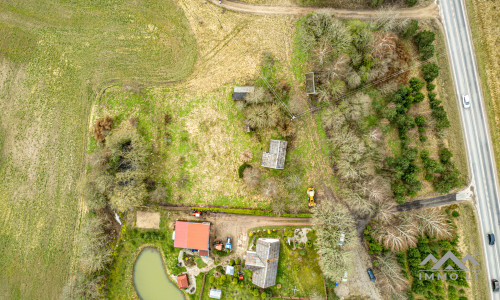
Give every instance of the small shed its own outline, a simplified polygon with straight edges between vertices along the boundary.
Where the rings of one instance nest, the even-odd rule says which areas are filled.
[[[184,274],[177,276],[177,281],[179,289],[185,289],[189,287],[188,277],[187,274]]]
[[[248,93],[253,93],[255,89],[254,87],[250,86],[235,86],[233,92],[232,96],[232,100],[244,100]]]
[[[209,294],[209,298],[217,299],[221,299],[221,295],[222,291],[220,289],[216,289],[212,288],[211,290],[210,288]]]
[[[233,266],[229,266],[229,264],[226,268],[226,275],[230,275],[233,276],[234,274],[235,268]]]
[[[269,152],[263,152],[261,166],[264,167],[276,169],[284,169],[286,153],[287,143],[286,141],[276,140],[271,140],[270,143]]]
[[[305,73],[306,83],[306,90],[307,94],[317,94],[317,92],[315,86],[315,72]]]

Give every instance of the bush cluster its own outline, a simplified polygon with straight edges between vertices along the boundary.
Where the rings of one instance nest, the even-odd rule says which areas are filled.
[[[286,214],[284,214],[278,215],[270,211],[247,209],[220,208],[204,207],[191,207],[191,209],[201,211],[206,211],[222,213],[240,214],[245,215],[253,215],[270,216],[293,217],[301,217],[305,218],[312,217],[310,213]]]

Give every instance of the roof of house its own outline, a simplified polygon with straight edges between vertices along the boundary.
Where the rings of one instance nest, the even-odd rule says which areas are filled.
[[[210,223],[197,223],[180,221],[176,221],[175,232],[174,247],[180,248],[184,248],[202,250],[209,251],[209,243]]]
[[[177,276],[177,281],[179,289],[184,289],[189,287],[188,277],[187,274],[184,274]]]
[[[286,153],[287,143],[286,141],[276,140],[271,140],[270,143],[269,152],[264,152],[262,156],[261,166],[276,169],[284,169]]]
[[[309,94],[317,94],[317,92],[315,88],[315,76],[314,72],[310,72],[305,74],[306,82],[306,93]]]
[[[234,93],[250,93],[254,92],[255,88],[252,86],[235,86],[234,89]]]
[[[204,250],[200,250],[199,253],[200,256],[209,256],[209,251]]]
[[[247,94],[248,93],[233,93],[231,97],[233,101],[234,100],[244,100]]]
[[[226,268],[226,275],[232,275],[230,276],[234,275],[235,268],[233,266],[229,266],[229,264]]]
[[[232,100],[244,100],[244,99],[248,93],[253,93],[255,89],[254,87],[250,86],[235,86],[234,89],[234,91],[231,97],[232,97]]]
[[[219,289],[215,289],[211,288],[209,294],[209,298],[220,299],[221,297],[221,292],[223,292]]]
[[[279,255],[280,243],[279,239],[259,238],[257,241],[256,251],[247,251],[245,262],[245,268],[253,271],[252,279],[252,283],[262,288],[266,288],[276,284],[276,278],[279,259]]]

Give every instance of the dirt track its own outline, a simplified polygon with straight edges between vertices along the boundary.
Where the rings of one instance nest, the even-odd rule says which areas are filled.
[[[382,17],[387,15],[389,11],[387,10],[355,10],[326,8],[306,7],[296,6],[277,6],[257,5],[233,1],[223,0],[221,4],[219,5],[217,0],[207,0],[213,4],[228,10],[245,13],[249,13],[263,15],[305,15],[314,12],[333,14],[338,17],[345,18],[355,18],[362,19]],[[415,18],[420,19],[435,18],[439,18],[439,12],[437,4],[434,3],[425,7],[399,9],[390,11],[393,17],[402,18]]]
[[[288,218],[261,216],[243,215],[219,213],[212,213],[206,217],[200,218],[193,217],[187,212],[171,212],[177,216],[172,219],[180,219],[192,221],[207,221],[211,223],[212,227],[211,234],[211,241],[220,240],[225,241],[227,237],[231,237],[233,245],[233,253],[228,257],[242,256],[246,250],[248,243],[248,231],[253,228],[267,226],[304,226],[312,224],[310,218]]]

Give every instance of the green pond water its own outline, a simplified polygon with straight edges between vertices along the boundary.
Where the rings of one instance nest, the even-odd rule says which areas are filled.
[[[185,300],[184,295],[172,281],[170,281],[165,271],[160,253],[156,249],[148,247],[141,251],[135,263],[133,276],[134,284],[137,293],[141,299],[146,300],[166,299],[171,300]]]

